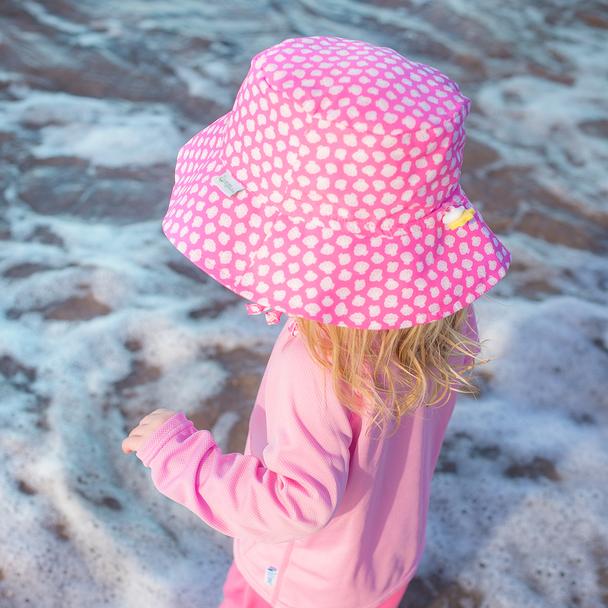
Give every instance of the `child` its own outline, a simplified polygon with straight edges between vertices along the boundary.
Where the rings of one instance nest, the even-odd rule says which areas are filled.
[[[275,341],[252,412],[244,453],[223,454],[209,430],[197,430],[182,411],[160,409],[145,417],[123,442],[123,451],[136,451],[160,492],[191,510],[207,524],[234,539],[234,560],[224,584],[223,608],[376,608],[397,606],[422,557],[431,479],[458,391],[472,384],[461,374],[472,367],[480,348],[472,303],[505,276],[512,257],[467,198],[459,183],[465,139],[464,122],[472,103],[452,80],[433,67],[407,59],[392,49],[338,37],[316,36],[286,39],[254,56],[232,110],[192,137],[179,151],[173,191],[162,229],[170,242],[199,268],[248,301],[249,314],[265,313],[268,324],[278,323],[284,311],[290,318]]]

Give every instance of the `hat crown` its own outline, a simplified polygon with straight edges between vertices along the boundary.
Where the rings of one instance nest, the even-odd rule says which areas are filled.
[[[462,123],[470,110],[470,99],[462,95],[458,84],[433,67],[404,57],[391,48],[376,46],[364,41],[334,37],[312,36],[287,39],[255,55],[251,61],[251,76],[265,79],[271,89],[281,94],[298,110],[355,129],[359,132],[370,131],[381,133],[413,132],[451,123]]]
[[[238,92],[232,112],[227,152],[237,156],[232,165],[256,166],[260,199],[284,213],[323,223],[349,223],[352,230],[392,231],[400,225],[428,216],[455,193],[460,175],[465,135],[463,123],[470,110],[470,99],[462,94],[457,84],[436,68],[409,60],[391,49],[356,40],[322,36],[286,39],[252,57],[250,69]],[[286,158],[287,163],[276,167],[276,151]]]

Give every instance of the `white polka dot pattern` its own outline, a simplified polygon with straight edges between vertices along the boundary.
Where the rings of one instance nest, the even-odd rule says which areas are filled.
[[[505,276],[512,257],[467,198],[459,183],[465,139],[464,122],[472,103],[452,80],[435,68],[405,58],[392,49],[337,37],[313,36],[285,40],[255,55],[230,111],[196,134],[179,150],[172,194],[161,228],[172,244],[199,268],[242,297],[277,310],[337,326],[376,329],[402,328],[443,318],[473,302]],[[246,188],[229,197],[213,180],[227,171]],[[468,209],[464,223],[444,224],[441,217]]]

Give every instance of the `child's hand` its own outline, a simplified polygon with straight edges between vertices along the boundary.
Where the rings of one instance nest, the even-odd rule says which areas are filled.
[[[152,433],[177,412],[177,411],[161,408],[155,410],[141,419],[138,425],[132,429],[128,436],[122,442],[122,452],[127,453],[138,450],[144,444],[146,440]]]

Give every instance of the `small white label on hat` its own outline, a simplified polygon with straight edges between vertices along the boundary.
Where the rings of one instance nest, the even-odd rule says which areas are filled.
[[[276,567],[272,566],[268,566],[265,571],[265,583],[272,586],[274,583],[276,579],[278,571]]]
[[[228,196],[232,196],[246,187],[234,178],[229,169],[221,175],[212,177],[212,183],[221,189],[224,194]]]

